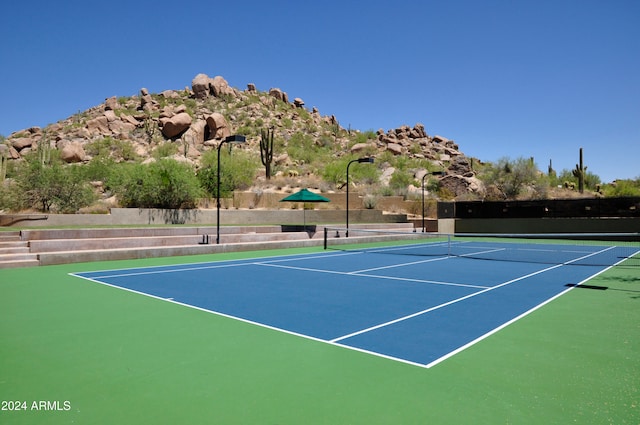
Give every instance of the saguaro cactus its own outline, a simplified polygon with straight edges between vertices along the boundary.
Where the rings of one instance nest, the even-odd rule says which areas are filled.
[[[4,181],[6,177],[8,158],[5,154],[4,152],[0,152],[0,182]]]
[[[584,184],[586,173],[587,167],[583,166],[583,148],[580,148],[579,155],[579,164],[576,164],[576,168],[572,172],[573,176],[578,179],[578,189],[580,193],[584,193]]]
[[[51,160],[51,146],[49,142],[46,137],[45,133],[42,138],[38,141],[37,145],[37,149],[38,155],[41,165],[49,165]]]
[[[261,132],[260,148],[261,162],[265,167],[265,171],[266,179],[269,180],[271,176],[271,164],[273,160],[273,155],[274,133],[273,129],[263,129]]]

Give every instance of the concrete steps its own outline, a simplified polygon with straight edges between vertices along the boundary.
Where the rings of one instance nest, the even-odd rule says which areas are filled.
[[[9,268],[26,267],[39,265],[38,255],[31,253],[27,242],[21,240],[21,235],[19,231],[0,232],[0,269]]]
[[[5,269],[26,267],[39,266],[40,262],[37,255],[33,254],[27,258],[12,256],[6,256],[0,255],[0,269]]]
[[[0,232],[0,269],[5,268],[98,261],[151,258],[170,256],[212,254],[226,252],[311,246],[319,246],[323,245],[324,226],[316,225],[316,231],[283,231],[282,226],[228,226],[220,228],[220,244],[216,244],[216,227],[106,228],[76,229],[31,229],[18,232]],[[410,223],[383,223],[379,224],[357,224],[349,227],[354,229],[361,228],[410,231],[414,226]]]

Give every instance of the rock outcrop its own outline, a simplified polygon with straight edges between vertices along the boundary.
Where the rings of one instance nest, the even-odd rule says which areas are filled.
[[[243,92],[231,87],[221,75],[211,78],[205,74],[197,74],[191,82],[191,86],[180,90],[166,90],[154,95],[144,88],[130,98],[110,96],[101,104],[45,128],[33,127],[9,135],[2,146],[2,155],[11,159],[19,159],[36,148],[42,139],[60,150],[62,159],[69,163],[90,161],[91,157],[87,144],[106,139],[132,143],[132,152],[144,159],[150,156],[157,145],[163,142],[176,142],[182,157],[197,163],[203,152],[218,146],[221,140],[239,130],[246,129],[250,132],[268,126],[277,128],[279,136],[284,144],[297,133],[306,133],[316,142],[333,148],[336,157],[349,153],[364,155],[373,155],[387,152],[391,155],[422,159],[431,163],[430,169],[446,170],[447,174],[441,180],[443,187],[457,197],[470,193],[483,194],[484,187],[476,177],[470,161],[460,150],[454,141],[439,135],[429,136],[423,124],[417,123],[412,127],[405,125],[386,131],[379,129],[374,138],[368,138],[365,142],[353,143],[353,132],[342,128],[334,115],[322,116],[316,107],[306,112],[304,100],[296,96],[291,104],[287,93],[278,88],[272,88],[267,92],[259,92],[254,83],[249,83]],[[295,167],[301,165],[285,152],[280,152],[275,161],[278,166]],[[258,151],[259,136],[249,137],[246,148]],[[389,167],[383,171],[382,183],[389,181],[396,170]],[[413,170],[418,181],[425,170]],[[324,136],[317,131],[322,128],[331,128]],[[284,102],[288,107],[283,108],[279,102]]]

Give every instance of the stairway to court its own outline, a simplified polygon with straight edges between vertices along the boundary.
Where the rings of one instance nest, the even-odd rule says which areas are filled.
[[[0,233],[0,269],[7,268],[26,267],[39,265],[39,262],[37,254],[31,253],[27,242],[21,239],[20,231],[4,231]]]
[[[208,254],[254,250],[318,246],[323,244],[324,225],[315,225],[316,231],[283,231],[284,226],[226,226],[220,228],[220,244],[216,244],[216,227],[172,227],[57,229],[34,229],[0,232],[0,269],[7,268],[99,261],[149,258],[173,256]],[[352,228],[400,229],[405,230],[414,228],[411,223],[382,223],[380,224],[353,224]]]

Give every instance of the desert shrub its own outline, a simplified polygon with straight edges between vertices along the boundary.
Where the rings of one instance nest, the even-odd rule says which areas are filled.
[[[86,153],[93,157],[108,157],[117,160],[132,161],[138,159],[132,144],[130,142],[116,139],[109,137],[105,137],[88,143],[83,147]]]
[[[571,187],[578,188],[578,178],[573,175],[572,171],[567,169],[563,169],[557,176],[553,175],[548,177],[550,186],[560,186]],[[588,171],[585,173],[584,184],[585,189],[594,190],[601,185],[601,180],[599,176]]]
[[[376,140],[378,138],[377,137],[376,133],[372,130],[368,130],[364,132],[360,132],[356,133],[354,141],[356,143],[366,143],[372,140]]]
[[[389,186],[393,191],[397,195],[406,195],[407,190],[408,186],[415,183],[414,177],[412,173],[404,169],[398,168],[392,175],[389,182]]]
[[[338,186],[340,186],[346,183],[346,173],[347,167],[350,161],[359,158],[354,155],[348,155],[338,159],[327,162],[322,169],[321,173],[324,180]],[[372,184],[378,181],[379,175],[379,171],[375,164],[368,163],[364,164],[353,163],[349,169],[349,178],[351,183]]]
[[[375,209],[378,201],[378,197],[372,194],[367,194],[363,199],[363,204],[364,208],[369,209]]]
[[[179,147],[177,143],[168,142],[164,142],[155,147],[152,153],[153,158],[157,159],[166,158],[170,157],[178,153]]]
[[[298,133],[293,134],[288,143],[287,152],[292,160],[308,164],[312,163],[316,157],[317,149],[313,139],[310,135],[298,132]]]
[[[235,189],[244,189],[248,187],[253,183],[258,167],[259,160],[256,156],[242,150],[235,150],[232,154],[229,150],[222,148],[221,153],[220,187],[221,197],[228,197]],[[212,150],[204,154],[201,160],[201,167],[198,171],[197,176],[201,186],[210,196],[217,197],[217,164],[218,154],[217,150]]]
[[[106,156],[97,156],[93,158],[86,164],[81,167],[81,171],[84,178],[88,181],[107,181],[113,173],[118,173],[119,165],[113,158]]]
[[[89,205],[96,199],[92,189],[85,179],[79,166],[63,164],[59,157],[58,150],[53,150],[49,160],[43,162],[36,152],[26,155],[25,160],[17,169],[14,183],[11,187],[11,192],[16,198],[12,204],[12,209],[34,208],[44,212],[53,211],[64,213],[74,213],[81,208]]]
[[[516,199],[526,188],[533,193],[543,193],[548,184],[544,176],[538,170],[532,159],[519,158],[514,160],[505,157],[500,159],[496,163],[486,167],[483,172],[479,177],[487,186],[493,186],[501,195],[503,199]]]
[[[162,159],[149,164],[127,164],[121,167],[118,174],[112,176],[108,182],[122,205],[126,207],[149,208],[166,208],[171,209],[195,207],[197,199],[201,197],[202,191],[194,170],[192,166],[170,159]]]
[[[622,180],[617,180],[613,183],[609,184],[603,186],[602,191],[606,197],[619,197],[636,196],[640,196],[640,178],[639,178],[635,180],[628,179]]]

